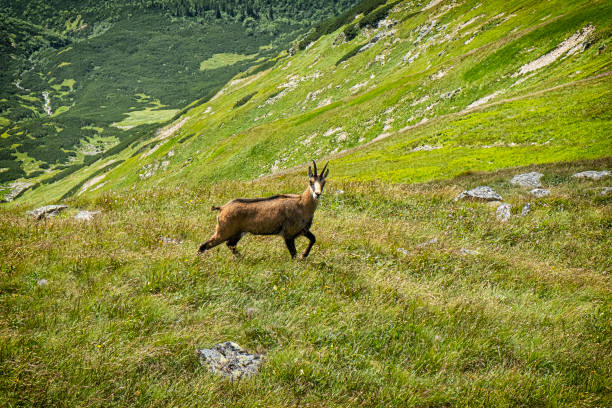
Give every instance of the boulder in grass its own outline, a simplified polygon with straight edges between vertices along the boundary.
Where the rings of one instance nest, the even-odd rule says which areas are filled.
[[[531,208],[531,205],[528,201],[523,207],[521,212],[521,216],[525,216],[530,212]]]
[[[460,194],[454,200],[456,201],[460,199],[471,199],[487,201],[501,201],[502,197],[489,186],[480,186],[470,190],[464,191]]]
[[[531,194],[538,198],[541,198],[549,195],[550,193],[550,191],[546,189],[537,188],[532,190],[531,189],[530,194]]]
[[[595,180],[599,180],[610,175],[610,172],[605,170],[601,171],[597,171],[589,170],[590,171],[585,171],[573,174],[573,176],[571,177],[577,178],[590,179]]]
[[[48,206],[41,207],[34,210],[28,211],[27,214],[39,220],[47,218],[55,217],[62,211],[69,207],[65,205],[46,205]]]
[[[220,343],[209,349],[200,349],[196,351],[203,366],[207,366],[210,372],[232,379],[239,379],[243,377],[249,377],[257,373],[263,360],[263,356],[259,354],[249,354],[237,344],[233,342],[228,341],[223,343]]]
[[[510,204],[504,203],[502,203],[497,207],[496,214],[498,220],[502,222],[508,221],[509,220],[511,216],[511,211],[510,213],[511,208]]]
[[[611,193],[612,193],[612,187],[605,187],[601,190],[600,194],[603,196],[605,196]]]
[[[73,218],[77,220],[86,221],[93,219],[93,216],[101,212],[99,211],[94,211],[80,210]]]
[[[510,181],[511,184],[518,185],[525,188],[537,188],[542,186],[540,180],[543,174],[538,172],[531,172],[517,175],[515,175]]]

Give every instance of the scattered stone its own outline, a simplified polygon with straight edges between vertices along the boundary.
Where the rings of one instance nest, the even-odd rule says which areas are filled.
[[[504,203],[502,203],[497,207],[496,214],[498,220],[502,222],[508,221],[509,220],[511,216],[511,212],[510,211],[511,207],[510,204]]]
[[[399,252],[404,254],[405,255],[410,255],[410,251],[407,250],[407,249],[400,247],[396,250]]]
[[[48,285],[48,281],[45,279],[40,279],[37,283],[37,284],[39,287],[46,286]]]
[[[344,191],[342,190],[338,190],[334,193],[338,195],[344,194]]]
[[[73,218],[77,220],[87,221],[93,219],[93,216],[101,212],[99,211],[94,211],[80,210]]]
[[[531,189],[530,194],[531,194],[538,198],[541,198],[549,195],[550,193],[550,191],[546,189],[537,188],[532,190]]]
[[[250,307],[246,309],[245,314],[248,319],[252,319],[254,316],[254,315],[259,311],[255,308]]]
[[[510,181],[511,184],[518,185],[522,187],[529,188],[537,188],[542,186],[540,180],[543,174],[538,172],[531,172],[529,173],[515,175]]]
[[[531,206],[529,202],[527,202],[523,207],[521,212],[521,216],[525,216],[530,212]]]
[[[412,152],[423,151],[430,151],[440,149],[443,147],[440,145],[433,146],[429,145],[422,145],[416,147],[411,150]]]
[[[46,205],[48,206],[41,207],[34,210],[28,211],[27,214],[30,215],[38,220],[57,216],[60,212],[68,208],[66,205]]]
[[[579,178],[588,178],[594,180],[599,180],[610,175],[610,172],[605,170],[603,171],[597,171],[589,170],[591,171],[586,171],[574,174],[572,177]]]
[[[434,238],[428,241],[422,243],[416,246],[416,248],[423,248],[427,246],[436,244],[439,242],[437,238],[435,236]]]
[[[4,201],[7,202],[13,201],[16,198],[23,192],[33,185],[33,183],[27,182],[21,182],[17,181],[7,185],[10,190],[4,197],[0,202]]]
[[[501,201],[502,197],[496,192],[488,186],[480,186],[470,190],[464,191],[455,198],[454,201],[461,199],[475,199],[487,201]]]
[[[223,343],[220,343],[209,349],[200,349],[196,351],[203,366],[207,366],[210,372],[232,379],[238,379],[251,376],[257,373],[263,360],[263,356],[258,354],[249,354],[237,344],[233,342],[228,341]]]
[[[181,240],[165,237],[161,237],[160,239],[162,243],[167,244],[182,244],[182,242]]]
[[[477,250],[473,250],[469,249],[461,248],[459,252],[463,255],[470,255],[474,256],[479,255],[479,252]]]
[[[604,196],[609,194],[612,193],[612,187],[604,187],[601,192],[600,194]]]

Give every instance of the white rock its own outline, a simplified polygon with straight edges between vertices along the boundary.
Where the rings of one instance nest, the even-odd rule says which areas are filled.
[[[497,207],[496,214],[498,220],[502,222],[508,221],[509,220],[511,216],[511,212],[510,211],[511,207],[510,204],[504,203],[502,203]]]
[[[612,187],[604,187],[601,192],[600,194],[604,196],[609,194],[612,193]]]
[[[424,247],[436,244],[439,242],[437,238],[435,237],[430,240],[422,243],[416,246],[416,248],[424,248]]]
[[[479,255],[479,253],[477,250],[473,250],[469,249],[461,248],[459,252],[463,255],[473,255],[471,256]]]
[[[41,207],[34,210],[28,211],[27,214],[39,220],[50,217],[54,217],[67,208],[69,208],[65,205],[46,205],[48,206]]]
[[[40,279],[37,283],[37,284],[39,287],[46,286],[48,285],[48,281],[45,279]]]
[[[477,199],[487,201],[501,201],[502,197],[496,192],[488,186],[480,186],[470,190],[464,191],[458,196],[453,200],[456,201],[462,199]]]
[[[531,172],[527,173],[516,175],[510,180],[510,183],[516,185],[527,188],[537,188],[542,186],[540,180],[543,174],[538,172]]]
[[[530,194],[531,194],[538,198],[541,198],[549,195],[550,193],[550,191],[546,189],[537,188],[532,190],[531,189]]]
[[[521,216],[525,216],[530,212],[531,206],[529,202],[527,202],[523,207],[521,212]]]
[[[576,173],[571,177],[580,178],[586,178],[594,180],[599,180],[610,175],[610,172],[605,170],[603,171],[597,171],[589,170],[591,171],[586,171],[578,173]]]
[[[99,211],[94,211],[80,210],[73,218],[77,220],[87,221],[93,219],[93,216],[101,212]]]
[[[248,377],[257,373],[263,360],[263,356],[258,354],[249,354],[237,344],[233,342],[228,341],[215,345],[213,348],[196,350],[202,365],[207,366],[210,372],[233,379],[238,379],[242,377]]]

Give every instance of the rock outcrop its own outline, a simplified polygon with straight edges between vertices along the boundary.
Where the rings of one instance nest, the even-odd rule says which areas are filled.
[[[263,360],[263,356],[258,354],[249,354],[237,344],[233,342],[229,341],[215,345],[212,349],[200,349],[196,351],[203,366],[207,366],[211,372],[219,375],[233,379],[237,379],[251,376],[257,373]]]
[[[480,186],[470,190],[464,191],[460,194],[454,200],[456,201],[460,199],[473,199],[487,201],[501,201],[502,197],[489,186]]]
[[[46,205],[48,206],[41,207],[34,210],[28,211],[27,214],[39,220],[47,218],[55,217],[62,211],[68,208],[66,205]]]

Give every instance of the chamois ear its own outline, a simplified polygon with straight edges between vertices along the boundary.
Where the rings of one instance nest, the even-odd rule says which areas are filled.
[[[308,168],[308,177],[310,178],[312,177],[312,173],[310,165]]]

